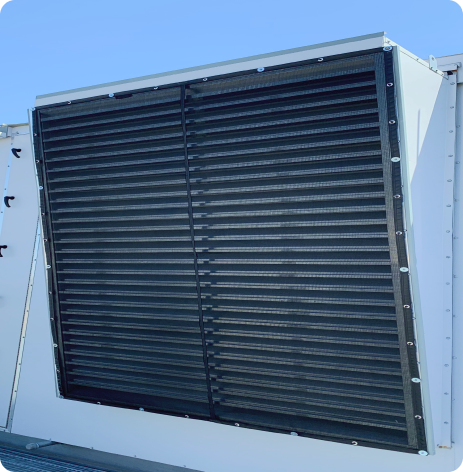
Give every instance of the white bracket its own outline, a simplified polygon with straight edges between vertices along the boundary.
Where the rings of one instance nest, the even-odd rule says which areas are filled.
[[[429,55],[429,68],[434,71],[437,71],[438,69],[437,62],[436,58],[432,55]]]

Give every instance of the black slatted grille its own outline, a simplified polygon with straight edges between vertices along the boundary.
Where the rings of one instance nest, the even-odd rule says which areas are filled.
[[[425,448],[420,398],[419,388],[410,378],[419,377],[414,350],[405,344],[414,338],[410,310],[402,307],[409,302],[408,274],[398,270],[407,263],[401,225],[400,164],[391,164],[391,149],[397,154],[394,102],[385,80],[392,80],[391,53],[381,52],[195,82],[160,89],[40,109],[35,116],[38,136],[36,152],[43,157],[38,178],[44,187],[42,205],[48,238],[45,250],[51,267],[49,281],[62,394],[68,397],[208,419],[244,426],[410,451]]]

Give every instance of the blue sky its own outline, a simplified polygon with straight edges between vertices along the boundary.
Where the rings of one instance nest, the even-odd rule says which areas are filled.
[[[27,108],[32,107],[36,95],[241,57],[381,31],[386,31],[389,37],[414,53],[426,59],[430,53],[436,56],[463,53],[463,13],[461,7],[449,0],[351,0],[347,1],[299,0],[193,0],[13,0],[4,6],[0,14],[0,50],[2,66],[0,76],[0,123],[15,123],[27,121]]]

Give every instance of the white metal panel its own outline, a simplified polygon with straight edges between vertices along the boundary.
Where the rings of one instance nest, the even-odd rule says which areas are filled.
[[[38,212],[36,194],[36,185],[32,170],[31,160],[32,158],[28,125],[13,128],[12,137],[1,141],[7,142],[7,147],[1,142],[2,175],[6,166],[9,175],[0,181],[8,183],[3,188],[8,196],[16,197],[10,201],[11,208],[5,208],[2,201],[3,220],[0,232],[0,244],[9,246],[1,251],[4,256],[0,260],[0,379],[0,427],[6,427],[12,394],[25,307],[28,281],[31,267],[32,251],[35,239],[35,229],[37,225]],[[12,157],[11,147],[21,149],[20,158]]]
[[[345,53],[383,47],[384,37],[382,33],[347,39],[343,41],[335,41],[318,45],[261,55],[240,59],[164,73],[128,80],[105,84],[41,96],[36,99],[35,106],[41,106],[68,101],[76,100],[106,94],[139,89],[192,80],[262,67],[266,67]]]
[[[422,456],[350,446],[311,439],[234,427],[207,422],[61,399],[56,396],[55,379],[43,256],[40,252],[30,311],[28,330],[12,432],[115,453],[211,472],[264,472],[320,470],[331,472],[341,470],[361,472],[389,472],[393,470],[412,472],[450,471],[454,469],[454,450],[437,448],[435,455]],[[441,224],[442,206],[442,182],[434,195],[432,186],[444,176],[441,145],[442,139],[444,93],[441,89],[442,77],[429,71],[420,63],[415,66],[408,59],[402,61],[402,68],[410,76],[402,85],[408,97],[404,103],[410,140],[407,144],[409,178],[411,183],[414,212],[408,223],[416,235],[415,257],[419,262],[420,289],[424,299],[423,320],[424,337],[432,352],[438,349],[436,340],[442,331],[441,316],[442,287],[436,291],[433,286],[443,273]],[[441,377],[435,389],[442,391],[441,369],[438,361],[442,359],[442,342],[436,360],[430,359],[432,380]],[[428,221],[435,216],[438,221],[429,228]]]

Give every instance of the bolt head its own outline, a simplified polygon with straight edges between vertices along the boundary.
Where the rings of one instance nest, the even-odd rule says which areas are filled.
[[[204,78],[201,80],[206,81],[208,80],[208,78]]]
[[[391,83],[387,83],[387,87],[392,87],[393,85],[392,81]]]
[[[324,58],[318,58],[318,62],[323,62]]]
[[[352,445],[357,446],[358,444],[358,442],[356,441],[352,441]]]
[[[298,436],[298,433],[296,432],[290,432],[290,435],[294,436]]]
[[[409,272],[409,269],[406,267],[402,267],[398,270],[400,270],[400,272],[405,273]]]
[[[421,451],[418,451],[418,454],[423,456],[427,456],[428,454],[428,452],[423,450],[419,450]]]
[[[385,46],[387,47],[383,47],[383,50],[387,52],[393,51],[391,50],[394,49],[390,46]]]
[[[396,123],[396,121],[394,120],[389,120],[389,124],[391,124],[391,125]]]
[[[392,156],[391,161],[395,163],[400,161],[401,160],[400,157],[393,157]]]
[[[422,419],[422,416],[418,415],[415,415],[415,418],[419,420]]]
[[[259,67],[257,70],[257,72],[262,72],[266,69],[263,67]]]
[[[414,383],[419,383],[422,381],[418,378],[413,378],[410,380]]]
[[[413,346],[415,344],[412,342],[407,342],[408,347],[409,346]]]
[[[410,305],[409,305],[405,304],[407,305],[402,306],[407,309],[410,308]]]
[[[108,96],[112,98],[113,96],[114,98],[114,93],[110,93]]]
[[[239,423],[235,423],[234,425],[238,427],[240,426]]]

